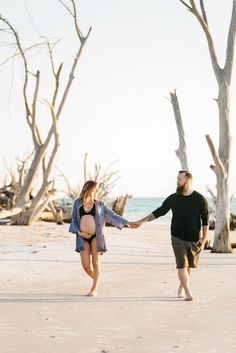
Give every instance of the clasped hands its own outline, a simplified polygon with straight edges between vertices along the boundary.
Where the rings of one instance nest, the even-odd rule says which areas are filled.
[[[141,226],[143,224],[141,222],[137,221],[135,222],[128,222],[127,225],[129,228],[135,229]]]
[[[86,239],[88,239],[93,235],[87,232],[78,231],[78,235]]]

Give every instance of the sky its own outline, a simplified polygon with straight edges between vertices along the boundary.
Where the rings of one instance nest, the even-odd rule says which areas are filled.
[[[172,107],[169,98],[169,91],[177,90],[185,130],[189,165],[194,178],[193,188],[207,196],[206,185],[214,190],[216,182],[215,175],[209,167],[213,161],[204,135],[209,134],[218,149],[218,110],[214,99],[218,93],[216,80],[212,69],[205,36],[195,17],[177,0],[77,0],[80,28],[85,35],[92,26],[91,33],[85,46],[78,66],[72,88],[59,121],[60,145],[53,172],[58,190],[66,189],[60,169],[68,179],[73,188],[83,184],[83,161],[85,153],[88,153],[87,169],[93,173],[95,163],[101,163],[103,171],[112,163],[111,171],[118,171],[119,178],[112,192],[113,196],[128,193],[135,197],[151,197],[166,196],[175,191],[177,174],[181,167],[175,151],[178,147],[178,136]],[[55,61],[58,66],[63,61],[63,74],[61,86],[66,82],[73,59],[78,49],[78,43],[70,16],[58,0],[0,0],[1,15],[9,20],[19,32],[24,49],[48,37],[52,42],[61,39],[55,48]],[[16,158],[24,159],[32,152],[32,142],[29,128],[26,122],[21,88],[23,80],[22,62],[18,57],[0,67],[0,85],[1,89],[0,108],[1,137],[0,142],[0,180],[4,179],[8,168],[15,170]],[[214,40],[220,64],[224,64],[227,35],[233,0],[216,1],[205,0],[210,29]],[[51,98],[53,78],[50,71],[47,50],[38,48],[29,53],[32,73],[39,69],[42,75],[38,107],[38,123],[45,137],[50,120],[44,101]],[[236,74],[234,68],[231,89],[231,123],[232,146],[231,193],[236,195],[236,166],[235,162],[236,114]],[[14,48],[8,45],[12,39],[0,31],[0,64],[14,53]]]

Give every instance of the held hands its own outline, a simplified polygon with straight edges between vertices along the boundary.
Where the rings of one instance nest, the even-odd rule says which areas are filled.
[[[129,228],[135,229],[141,226],[142,224],[142,223],[137,221],[135,222],[128,222],[128,224],[127,224]]]
[[[135,229],[141,226],[142,224],[142,222],[137,221],[135,222],[129,222],[125,225],[129,228]],[[81,237],[88,239],[91,237],[91,234],[86,232],[83,232],[78,230],[77,234]]]

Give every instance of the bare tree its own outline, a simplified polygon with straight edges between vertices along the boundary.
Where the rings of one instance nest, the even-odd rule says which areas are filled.
[[[52,75],[54,82],[54,91],[51,99],[43,101],[47,104],[49,114],[51,118],[51,126],[45,139],[42,138],[37,121],[37,108],[41,74],[39,70],[32,74],[30,68],[30,64],[22,44],[18,33],[8,20],[0,16],[0,21],[5,25],[5,29],[13,35],[15,45],[20,56],[23,62],[24,72],[23,94],[25,107],[26,119],[31,131],[34,148],[32,161],[27,174],[24,179],[20,192],[19,199],[16,205],[16,209],[11,212],[16,214],[21,208],[23,212],[17,217],[16,222],[19,224],[31,224],[34,219],[41,213],[53,197],[55,190],[53,184],[53,180],[50,180],[50,175],[55,157],[59,147],[59,135],[57,129],[57,125],[73,81],[75,76],[75,72],[82,52],[91,30],[91,27],[85,37],[79,28],[78,18],[75,0],[70,0],[70,5],[65,4],[63,1],[59,0],[69,13],[73,19],[75,31],[79,42],[79,47],[72,64],[68,78],[63,89],[59,86],[63,67],[63,63],[56,67],[53,56],[53,45],[48,41],[46,42],[50,60]],[[29,197],[37,175],[41,166],[42,170],[42,180],[40,188],[34,198],[30,201]],[[29,86],[34,79],[34,89],[33,98],[30,97]],[[3,211],[0,215],[1,219],[5,216]],[[31,204],[25,209],[29,202]]]
[[[50,212],[44,212],[41,218],[43,220],[53,220],[60,224],[64,221],[70,221],[71,219],[72,204],[71,201],[77,199],[81,191],[81,187],[80,183],[77,187],[72,187],[69,180],[61,170],[57,167],[61,177],[63,178],[67,186],[67,190],[63,192],[70,200],[64,199],[49,203],[48,208]],[[91,174],[88,170],[87,163],[88,153],[85,153],[84,160],[84,168],[83,172],[84,178],[84,183],[88,180],[94,180],[98,182],[99,186],[98,199],[108,200],[111,192],[116,183],[121,176],[117,176],[118,172],[117,170],[111,170],[111,168],[117,161],[110,163],[107,168],[103,170],[100,163],[95,163],[94,170]],[[110,201],[110,207],[117,213],[121,215],[123,214],[128,199],[132,197],[131,195],[125,194],[125,196],[120,196],[116,198],[113,202]]]
[[[214,164],[209,167],[216,173],[217,185],[216,219],[215,234],[213,248],[213,252],[222,253],[228,253],[232,251],[230,241],[230,207],[229,184],[229,179],[231,156],[230,114],[230,88],[234,55],[236,26],[236,0],[233,0],[233,5],[227,40],[226,56],[224,66],[220,67],[211,33],[209,28],[207,16],[203,0],[199,0],[200,6],[199,10],[194,0],[190,0],[188,4],[186,1],[179,0],[196,18],[204,32],[206,37],[212,65],[218,86],[218,96],[216,100],[219,112],[219,142],[218,153],[212,140],[209,135],[205,135],[211,152]]]
[[[99,187],[98,198],[103,200],[107,198],[116,184],[117,182],[120,178],[121,177],[116,175],[119,173],[118,170],[111,170],[112,166],[116,163],[119,161],[118,160],[114,161],[107,166],[105,170],[102,169],[101,163],[95,163],[94,169],[93,173],[88,173],[87,170],[87,161],[88,153],[86,153],[84,159],[84,182],[87,180],[94,180],[98,182],[99,183]]]
[[[172,104],[173,109],[177,128],[179,140],[179,146],[177,150],[175,152],[180,161],[182,170],[189,170],[189,166],[187,156],[187,150],[185,136],[184,127],[182,119],[182,117],[179,105],[178,98],[176,93],[176,89],[174,92],[170,92],[170,100]]]

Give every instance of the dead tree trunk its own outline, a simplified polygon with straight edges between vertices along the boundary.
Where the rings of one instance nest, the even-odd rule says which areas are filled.
[[[198,10],[194,0],[190,0],[190,5],[185,2],[186,1],[178,0],[184,4],[191,13],[196,17],[202,28],[206,36],[213,69],[217,82],[219,90],[218,97],[216,100],[219,112],[219,141],[218,154],[209,135],[206,135],[207,142],[209,146],[215,165],[210,168],[215,172],[217,181],[216,225],[213,248],[213,252],[222,253],[227,253],[232,252],[230,241],[230,208],[229,179],[231,156],[231,144],[230,125],[229,121],[230,117],[230,88],[234,55],[236,27],[236,0],[233,0],[233,7],[228,34],[226,56],[224,67],[220,67],[216,53],[212,36],[208,24],[207,16],[204,5],[204,1],[200,0],[200,10]]]
[[[187,149],[186,145],[184,127],[181,114],[177,96],[176,91],[175,89],[174,92],[170,92],[170,97],[174,113],[177,128],[179,140],[179,146],[177,150],[175,152],[180,161],[182,170],[188,171],[189,170],[189,166],[187,156]]]
[[[55,85],[52,101],[45,100],[48,107],[52,122],[51,127],[45,140],[40,137],[40,130],[36,120],[37,106],[40,83],[40,71],[38,70],[34,76],[29,69],[29,63],[17,32],[9,21],[0,16],[0,21],[5,24],[7,30],[13,35],[18,52],[22,59],[24,70],[24,76],[23,93],[25,108],[27,122],[31,130],[34,147],[34,153],[31,165],[21,187],[19,199],[16,205],[18,209],[24,208],[29,201],[29,196],[40,168],[42,165],[42,181],[41,186],[28,208],[17,217],[16,222],[20,224],[29,225],[43,210],[47,205],[53,194],[53,190],[49,190],[49,185],[53,183],[50,180],[50,174],[55,157],[59,147],[59,136],[57,130],[57,124],[75,76],[75,71],[83,49],[91,30],[91,27],[85,37],[80,30],[78,23],[77,8],[76,10],[75,0],[71,0],[71,7],[67,6],[63,1],[59,0],[62,5],[68,10],[73,19],[74,25],[80,44],[80,46],[72,64],[68,79],[62,92],[60,102],[58,98],[62,68],[62,62],[56,70],[52,54],[53,50],[51,44],[47,43],[52,71],[54,79]],[[36,78],[33,98],[31,99],[29,84],[32,77]],[[46,162],[46,152],[49,157]],[[53,147],[50,150],[52,143]],[[4,216],[0,214],[0,217]]]
[[[124,195],[126,196],[120,196],[115,199],[112,204],[112,210],[117,214],[121,216],[123,216],[123,215],[127,201],[129,201],[127,200],[133,196],[126,194]]]

